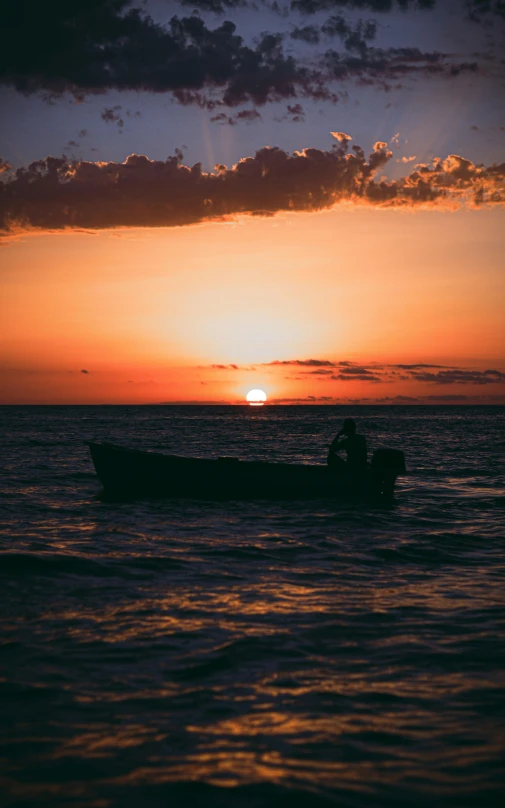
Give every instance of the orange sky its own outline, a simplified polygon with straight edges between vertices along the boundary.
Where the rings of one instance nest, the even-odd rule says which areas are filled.
[[[503,273],[503,210],[405,212],[368,209],[280,215],[269,219],[245,217],[235,223],[215,223],[177,228],[29,236],[6,243],[0,253],[2,268],[0,379],[0,403],[98,403],[242,400],[251,387],[263,388],[271,399],[296,399],[337,400],[456,394],[481,399],[505,394],[504,380],[486,384],[445,384],[389,377],[378,384],[363,380],[341,381],[311,374],[310,368],[266,363],[311,358],[369,366],[387,363],[430,363],[464,368],[505,370],[505,277]],[[211,368],[234,363],[239,369]]]

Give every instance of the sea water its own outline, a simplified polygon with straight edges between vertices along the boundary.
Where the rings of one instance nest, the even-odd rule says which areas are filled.
[[[505,407],[189,407],[1,407],[0,662],[0,801],[3,805],[88,807],[177,806],[347,806],[351,808],[495,805],[505,789]],[[130,447],[207,457],[222,455],[293,462],[325,462],[328,444],[349,415],[354,416],[371,450],[383,446],[404,449],[409,473],[398,480],[395,503],[390,507],[332,501],[200,501],[185,499],[112,503],[103,500],[84,439],[106,440]]]

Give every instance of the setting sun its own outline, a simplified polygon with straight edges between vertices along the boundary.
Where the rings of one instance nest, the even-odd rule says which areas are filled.
[[[267,399],[267,397],[264,391],[257,389],[253,389],[248,392],[246,398],[251,406],[263,406]]]

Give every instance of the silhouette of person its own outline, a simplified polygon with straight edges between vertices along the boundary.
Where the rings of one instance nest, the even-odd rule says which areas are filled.
[[[344,420],[343,427],[338,433],[330,445],[328,457],[328,465],[334,468],[347,468],[355,472],[358,472],[366,468],[367,462],[367,449],[365,436],[356,433],[356,423],[351,417]],[[347,463],[336,454],[341,450],[345,450],[347,457]]]

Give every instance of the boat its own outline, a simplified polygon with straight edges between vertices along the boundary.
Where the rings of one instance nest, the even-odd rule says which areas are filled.
[[[95,469],[107,495],[123,497],[186,497],[202,499],[222,499],[347,498],[356,496],[392,498],[397,475],[405,471],[404,452],[393,449],[379,449],[374,452],[371,463],[358,474],[350,472],[343,462],[337,470],[322,464],[297,464],[257,461],[244,461],[236,457],[197,458],[124,448],[113,444],[87,441]]]

